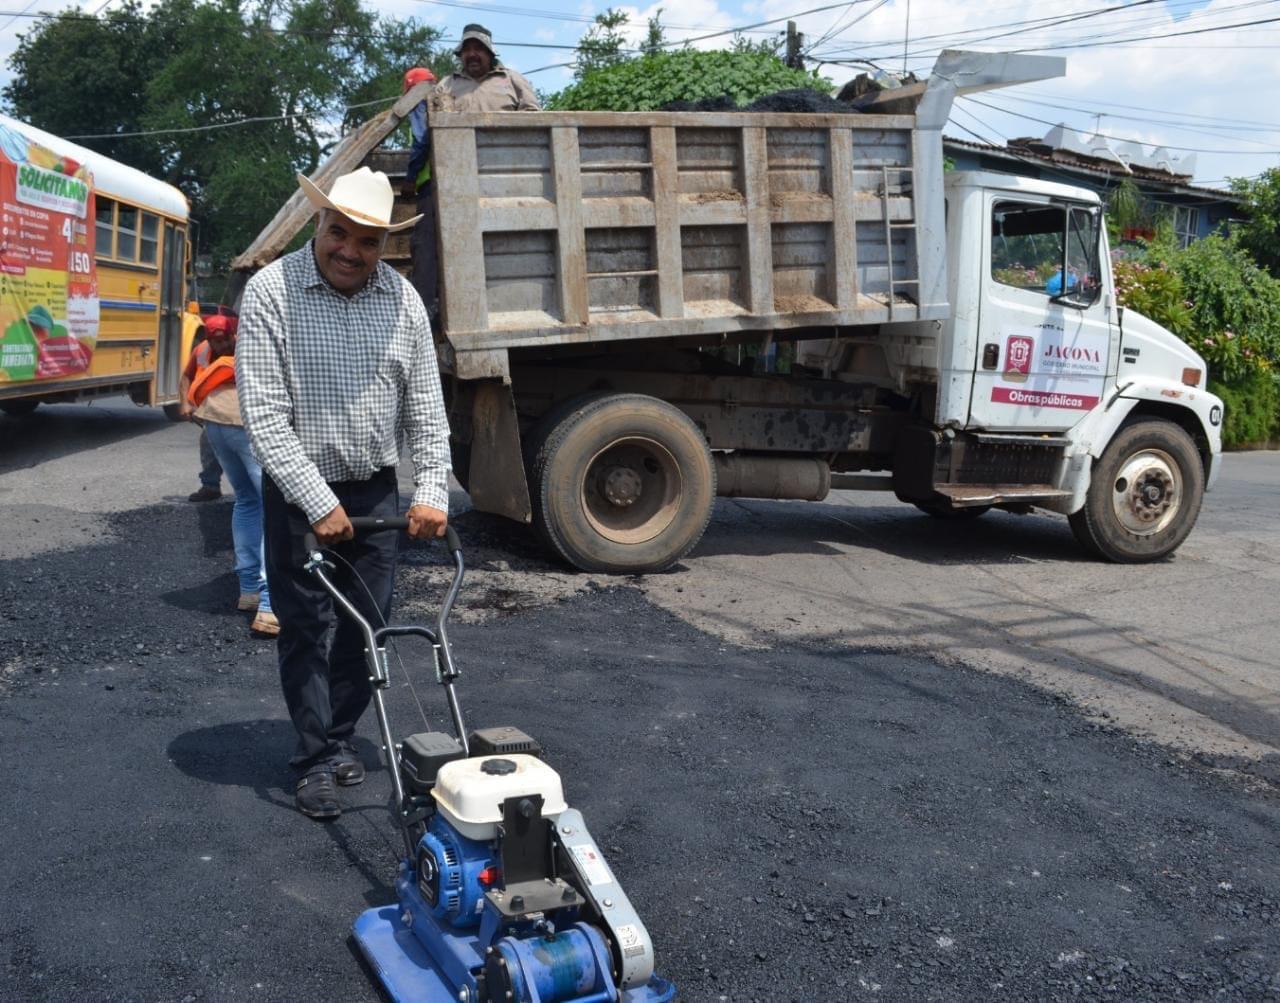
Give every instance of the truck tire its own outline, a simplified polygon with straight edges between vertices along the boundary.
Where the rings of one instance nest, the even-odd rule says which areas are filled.
[[[592,395],[549,414],[532,454],[529,471],[534,525],[545,542],[567,562],[587,572],[642,573],[665,570],[690,551],[700,539],[710,519],[716,495],[715,468],[707,443],[696,425],[682,412],[657,398],[636,394]]]
[[[40,400],[31,398],[20,398],[11,400],[0,401],[0,412],[12,417],[19,417],[28,415],[34,412],[39,405]]]
[[[1143,563],[1159,560],[1171,554],[1189,535],[1199,514],[1204,494],[1204,469],[1194,443],[1186,431],[1172,422],[1148,418],[1123,427],[1093,466],[1092,479],[1083,508],[1068,519],[1078,542],[1095,555],[1116,563]]]

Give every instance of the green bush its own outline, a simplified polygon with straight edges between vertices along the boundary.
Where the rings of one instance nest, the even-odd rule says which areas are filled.
[[[1231,386],[1255,373],[1271,371],[1280,363],[1280,282],[1258,267],[1245,249],[1234,239],[1211,235],[1173,253],[1168,264],[1180,278],[1187,297],[1194,334],[1187,340],[1209,361],[1213,374]],[[1168,248],[1157,253],[1169,254]]]
[[[1254,372],[1232,385],[1213,379],[1209,380],[1209,390],[1223,399],[1225,410],[1222,434],[1224,447],[1229,449],[1280,441],[1280,386],[1271,372]]]
[[[1280,439],[1280,387],[1276,386],[1280,365],[1280,282],[1258,267],[1236,239],[1214,235],[1180,249],[1167,237],[1152,242],[1142,260],[1117,260],[1113,268],[1119,301],[1174,332],[1205,358],[1210,374],[1209,390],[1223,398],[1226,408],[1223,430],[1224,447],[1235,448]]]
[[[782,90],[805,87],[830,94],[832,83],[812,72],[789,68],[776,56],[756,51],[699,50],[682,49],[655,53],[587,72],[582,79],[549,98],[546,103],[547,110],[614,111],[653,111],[673,101],[696,101],[728,95],[739,105],[744,105],[762,96]]]
[[[1140,261],[1122,260],[1115,263],[1113,273],[1119,302],[1125,307],[1136,311],[1189,341],[1188,334],[1193,331],[1192,319],[1181,278],[1176,272],[1169,268],[1145,264]]]

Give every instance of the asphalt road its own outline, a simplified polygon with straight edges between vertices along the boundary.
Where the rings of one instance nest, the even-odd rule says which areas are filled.
[[[991,516],[959,533],[877,499],[849,498],[832,505],[722,504],[704,546],[674,574],[605,582],[552,566],[519,534],[471,513],[457,519],[473,566],[454,640],[471,725],[516,724],[537,735],[652,932],[661,968],[688,1000],[1019,999],[1256,999],[1280,996],[1280,803],[1265,761],[1235,746],[1214,752],[1190,724],[1180,733],[1202,743],[1159,744],[1136,737],[1122,710],[1063,699],[1042,678],[1057,671],[1113,681],[1101,660],[1134,661],[1125,631],[1158,637],[1165,662],[1210,636],[1214,679],[1253,661],[1265,690],[1275,527],[1276,456],[1233,457],[1222,488],[1179,557],[1142,575],[1078,560],[1060,520]],[[294,812],[285,760],[291,742],[268,643],[253,640],[233,605],[228,502],[193,507],[181,499],[194,485],[194,432],[143,410],[54,408],[0,426],[0,739],[9,783],[0,823],[0,998],[19,1000],[375,1000],[379,996],[349,945],[348,927],[360,909],[390,901],[396,843],[385,809],[386,772],[343,794],[348,809],[336,824],[314,824]],[[1246,705],[1243,674],[1194,714],[1266,745],[1275,704]],[[411,548],[401,575],[402,610],[426,611],[441,577],[435,551]],[[398,675],[392,699],[400,731],[418,730],[417,699],[440,726],[440,696],[422,675],[411,692]],[[1136,667],[1126,690],[1165,698]],[[1130,596],[1135,581],[1155,581],[1144,603]],[[372,720],[359,747],[373,768]]]

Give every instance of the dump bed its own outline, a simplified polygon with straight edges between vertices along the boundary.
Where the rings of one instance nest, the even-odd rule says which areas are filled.
[[[440,232],[442,297],[448,338],[458,352],[558,343],[701,335],[711,333],[938,318],[946,315],[940,151],[923,142],[913,115],[733,113],[438,113],[431,115]]]
[[[955,96],[1063,74],[1065,62],[1056,56],[943,51],[928,81],[876,94],[850,114],[533,112],[467,113],[446,110],[432,84],[422,83],[338,143],[311,179],[323,189],[363,161],[394,174],[403,172],[406,157],[378,148],[419,102],[427,101],[432,139],[444,333],[462,377],[506,376],[509,348],[938,319],[948,316],[941,134]],[[280,255],[314,213],[301,192],[295,192],[233,266],[239,288],[248,275]],[[384,258],[407,271],[410,236],[400,233],[389,241]],[[414,211],[404,203],[396,207],[397,220]]]

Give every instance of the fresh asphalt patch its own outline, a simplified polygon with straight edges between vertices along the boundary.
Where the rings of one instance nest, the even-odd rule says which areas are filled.
[[[538,737],[652,934],[660,967],[687,1000],[1020,999],[1255,999],[1280,995],[1280,800],[1269,785],[1246,782],[1087,722],[1063,703],[1014,681],[898,655],[794,646],[754,652],[729,646],[657,609],[624,584],[453,628],[462,704],[471,727],[512,723]],[[0,563],[0,746],[4,751],[6,806],[0,817],[0,998],[18,1000],[377,1000],[380,994],[352,949],[349,924],[362,909],[390,902],[398,841],[385,807],[390,784],[383,768],[342,794],[346,812],[330,825],[297,814],[286,762],[293,737],[275,677],[273,645],[250,637],[230,569],[229,504],[198,507],[176,504],[114,516],[109,540]],[[435,728],[445,728],[444,700],[412,644],[400,646],[414,688],[396,665],[390,698],[399,734],[421,729],[419,702]],[[378,761],[371,713],[358,746],[371,769]],[[415,565],[432,556],[415,545]]]

